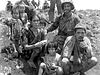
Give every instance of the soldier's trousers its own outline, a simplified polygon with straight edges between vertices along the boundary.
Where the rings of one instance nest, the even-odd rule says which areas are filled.
[[[64,73],[64,75],[69,75],[70,72],[73,72],[71,73],[76,72],[82,72],[83,73],[87,71],[93,67],[97,64],[97,58],[95,57],[93,57],[87,60],[88,61],[83,61],[81,64],[77,65],[73,64],[72,61],[68,60],[70,59],[65,58],[64,61],[62,58],[62,66]],[[66,60],[65,61],[65,59],[66,59]]]
[[[57,6],[58,14],[61,14],[62,13],[61,4],[61,0],[50,0],[50,4],[49,17],[49,21],[54,21],[54,15],[55,7],[55,3]]]

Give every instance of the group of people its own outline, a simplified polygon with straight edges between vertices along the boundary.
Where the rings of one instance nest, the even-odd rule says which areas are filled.
[[[46,29],[46,22],[43,20],[41,18],[35,11],[36,11],[31,3],[27,0],[21,0],[20,2],[16,3],[13,7],[11,12],[12,18],[7,24],[10,26],[11,30],[11,40],[13,41],[15,48],[15,49],[18,53],[18,57],[22,57],[25,58],[30,65],[30,66],[35,68],[36,70],[37,68],[36,63],[38,66],[38,75],[70,75],[74,73],[80,73],[80,75],[85,75],[85,72],[92,68],[93,67],[97,64],[97,59],[93,54],[91,43],[89,39],[86,35],[87,32],[86,27],[87,26],[83,25],[78,17],[72,13],[72,9],[73,11],[75,8],[72,2],[68,1],[62,2],[60,6],[58,3],[58,7],[60,7],[61,13],[55,20],[52,24],[51,26]],[[48,33],[53,31],[57,29],[59,31],[52,41],[48,42],[49,41],[45,38]],[[36,58],[43,49],[44,54],[41,56],[39,57],[43,60],[41,61],[38,60],[40,60],[41,59],[35,60],[38,58]],[[49,9],[52,9],[54,4],[52,5],[53,1],[59,2],[61,0],[51,0],[51,8]],[[50,12],[50,10],[48,14],[52,13]],[[49,16],[52,17],[52,16],[53,15]],[[39,61],[39,62],[37,63],[37,61]],[[41,45],[40,43],[41,41]],[[60,11],[59,12],[60,14]]]

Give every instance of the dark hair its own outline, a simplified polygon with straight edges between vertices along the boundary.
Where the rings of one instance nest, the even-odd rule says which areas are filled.
[[[51,42],[47,44],[46,47],[46,52],[48,53],[49,48],[55,48],[56,51],[58,47],[57,43]]]

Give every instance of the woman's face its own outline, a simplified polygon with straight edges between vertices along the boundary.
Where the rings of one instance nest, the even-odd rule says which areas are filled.
[[[36,27],[37,29],[40,23],[39,18],[36,16],[35,16],[32,21],[32,25]]]

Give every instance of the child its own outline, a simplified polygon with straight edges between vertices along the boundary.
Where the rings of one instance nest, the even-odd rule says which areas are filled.
[[[12,20],[11,18],[12,26],[11,31],[12,35],[11,35],[13,43],[15,44],[15,47],[18,53],[20,53],[19,46],[19,45],[21,42],[20,43],[21,37],[22,33],[21,35],[22,24],[21,20],[19,18],[19,12],[16,6],[13,7],[12,16]]]
[[[61,67],[59,65],[61,57],[57,52],[56,54],[57,44],[53,43],[48,43],[46,47],[47,51],[47,55],[46,53],[44,57],[43,56],[44,62],[41,63],[40,66],[38,75],[42,75],[43,73],[43,72],[47,74],[48,75],[50,74],[55,75],[53,74],[59,75],[63,75],[63,71]]]

